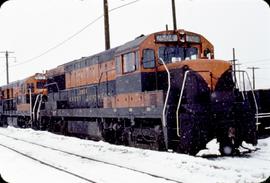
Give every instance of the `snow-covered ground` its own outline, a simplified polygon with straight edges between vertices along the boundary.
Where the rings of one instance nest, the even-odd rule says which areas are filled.
[[[113,163],[122,166],[179,181],[179,182],[190,183],[198,182],[203,183],[230,183],[235,182],[252,183],[261,182],[270,176],[270,138],[259,140],[257,147],[259,150],[243,157],[223,157],[208,159],[181,154],[153,151],[121,146],[111,145],[102,141],[96,142],[70,137],[66,137],[45,132],[28,129],[20,129],[9,127],[7,128],[0,128],[0,144],[13,147],[28,154],[38,158],[47,163],[53,163],[68,171],[74,172],[97,182],[111,183],[116,182],[172,182],[164,179],[155,179],[137,172],[129,171],[125,169],[120,170],[95,162],[88,161],[75,157],[68,156],[62,153],[51,152],[43,148],[36,149],[35,147],[23,142],[1,136],[3,134],[52,147],[78,154],[103,161]],[[75,183],[84,181],[72,176],[51,168],[27,158],[0,146],[0,173],[5,180],[12,183],[53,182]],[[213,140],[211,146],[216,146]]]

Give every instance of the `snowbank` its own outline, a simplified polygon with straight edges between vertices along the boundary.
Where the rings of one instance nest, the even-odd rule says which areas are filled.
[[[88,140],[84,140],[72,137],[67,137],[50,133],[49,132],[35,131],[31,129],[20,129],[9,127],[7,128],[0,128],[0,134],[4,134],[30,141],[42,144],[63,150],[83,155],[92,158],[113,163],[134,169],[140,170],[166,177],[186,183],[192,183],[196,182],[205,183],[224,183],[241,182],[246,183],[261,182],[270,176],[270,138],[259,140],[257,147],[259,150],[243,157],[221,157],[208,159],[181,154],[173,153],[152,151],[129,147],[112,145],[102,141],[96,142]],[[0,174],[5,167],[4,167],[0,161]]]

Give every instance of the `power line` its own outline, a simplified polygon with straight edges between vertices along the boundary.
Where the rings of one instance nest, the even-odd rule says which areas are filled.
[[[9,67],[14,67],[28,63],[41,57],[45,55],[50,52],[59,47],[73,38],[92,25],[104,17],[104,14],[102,14],[92,21],[85,26],[81,29],[61,42],[52,47],[48,49],[42,53],[29,59],[17,64],[11,66]],[[110,9],[109,12],[112,12],[116,10],[127,6],[135,3],[141,0],[135,0],[130,2],[119,6],[114,8]]]
[[[263,69],[267,68],[264,66],[269,66],[270,65],[270,61],[269,63],[257,63],[256,65],[262,66],[263,68],[261,69]],[[242,65],[245,65],[247,67],[253,66],[255,64],[247,64],[243,63]]]
[[[266,77],[256,77],[257,80],[263,80],[268,81],[270,79]]]
[[[254,63],[254,62],[258,63],[270,61],[270,58],[262,58],[264,59],[252,60],[246,62],[245,60],[245,64],[248,63]]]

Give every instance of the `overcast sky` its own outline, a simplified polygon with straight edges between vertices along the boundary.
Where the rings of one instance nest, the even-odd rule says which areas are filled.
[[[37,72],[42,72],[62,64],[79,58],[97,53],[104,50],[104,42],[103,19],[101,18],[94,23],[90,24],[103,14],[103,0],[10,0],[3,4],[0,10],[0,51],[11,51],[15,53],[10,54],[10,81],[22,79]],[[270,8],[264,1],[260,0],[175,0],[177,13],[177,24],[179,28],[202,34],[215,45],[215,55],[217,59],[232,60],[232,48],[236,48],[236,56],[240,63],[242,69],[253,66],[261,68],[256,71],[256,88],[270,88]],[[165,29],[166,24],[172,29],[171,6],[171,0],[140,0],[130,5],[110,12],[111,48],[131,40],[140,35],[160,31]],[[5,58],[3,52],[0,56],[0,85],[6,84]],[[108,0],[110,9],[114,8],[135,0]],[[79,31],[80,33],[75,36],[71,39],[55,49],[51,49]],[[40,55],[49,50],[48,54]],[[89,25],[86,29],[82,30],[86,25]]]

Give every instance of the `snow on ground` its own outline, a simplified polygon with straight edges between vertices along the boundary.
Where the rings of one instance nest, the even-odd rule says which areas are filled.
[[[183,154],[153,151],[121,146],[112,145],[101,141],[95,142],[88,140],[84,140],[72,137],[66,137],[46,132],[36,131],[29,129],[20,129],[9,127],[7,128],[0,128],[0,134],[4,134],[41,144],[71,152],[104,161],[113,163],[134,169],[143,171],[162,176],[185,183],[192,183],[197,182],[204,183],[230,183],[235,182],[252,183],[261,182],[270,176],[270,138],[259,140],[257,147],[259,150],[243,157],[223,157],[207,159]],[[76,179],[63,176],[59,176],[57,171],[43,166],[45,165],[34,163],[32,160],[21,157],[18,154],[12,153],[1,147],[0,150],[0,173],[4,179],[13,183],[26,182],[22,180],[32,183],[26,178],[30,176],[41,177],[44,182],[62,182],[69,183],[79,181]],[[95,166],[88,165],[85,161],[83,168],[75,164],[72,168],[83,175],[89,167],[89,173],[95,171]],[[109,175],[114,173],[104,168],[104,178],[101,182],[116,182],[106,179]],[[61,161],[68,161],[64,158],[60,158],[56,156],[55,161],[61,164]],[[138,175],[138,182],[150,182]],[[121,174],[114,176],[122,177],[125,173],[124,170]],[[6,140],[0,136],[1,143]],[[42,152],[39,154],[47,154]],[[132,179],[134,180],[134,174]]]
[[[30,156],[35,158],[44,163],[52,165],[65,171],[67,171],[89,180],[100,183],[106,182],[129,183],[136,183],[140,180],[144,180],[144,182],[163,183],[164,179],[152,177],[148,175],[114,166],[98,162],[92,161],[87,160],[77,156],[69,155],[65,153],[42,147],[25,142],[10,138],[5,136],[1,136],[0,140],[0,144],[5,144],[5,146],[11,147],[24,154],[30,155]],[[41,176],[42,177],[41,181],[47,182],[46,179],[46,175],[44,178],[44,173],[43,171]],[[62,176],[67,175],[64,171]],[[10,182],[16,182],[13,180],[10,180]],[[32,179],[32,177],[28,177],[28,179]],[[61,181],[56,179],[58,183]],[[106,176],[103,176],[105,172]],[[15,181],[20,183],[21,181]],[[37,182],[37,179],[34,180]]]
[[[45,166],[41,166],[40,164],[35,162],[30,159],[20,156],[16,153],[6,149],[2,147],[0,147],[0,172],[3,178],[7,181],[11,183],[45,183],[52,182],[50,183],[59,182],[82,183],[82,181],[73,176],[65,174],[65,176],[60,172]]]

